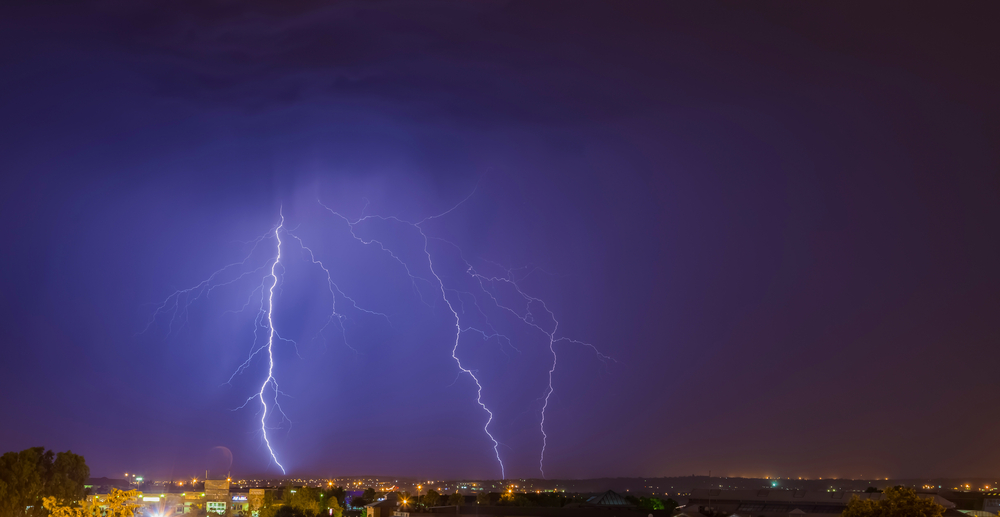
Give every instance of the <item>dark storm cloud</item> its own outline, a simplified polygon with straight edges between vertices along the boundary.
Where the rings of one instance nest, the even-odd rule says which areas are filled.
[[[109,48],[136,73],[144,77],[155,94],[180,97],[216,107],[228,105],[258,110],[301,102],[389,103],[415,114],[475,118],[484,114],[503,120],[598,122],[597,113],[626,115],[630,103],[621,101],[616,89],[637,71],[617,62],[617,56],[593,51],[609,38],[630,38],[633,45],[643,44],[623,27],[605,28],[590,21],[595,16],[617,16],[627,23],[631,17],[608,6],[578,6],[582,10],[565,19],[565,11],[552,6],[539,10],[499,2],[475,4],[345,2],[297,5],[293,9],[266,3],[242,5],[238,10],[227,4],[197,3],[183,8],[169,2],[155,6],[107,5],[65,19],[65,31],[79,32],[79,16],[84,18],[94,47]],[[583,40],[552,38],[553,29],[579,33]],[[547,105],[524,107],[524,98],[546,99]]]
[[[99,475],[139,467],[183,474],[201,470],[205,452],[221,444],[233,450],[235,471],[266,469],[250,414],[227,412],[246,392],[219,386],[243,357],[242,327],[212,316],[230,308],[224,296],[205,302],[182,337],[133,336],[162,297],[240,256],[239,245],[274,224],[279,204],[337,268],[346,290],[396,317],[392,328],[354,316],[357,356],[334,341],[281,352],[296,426],[278,441],[298,472],[495,476],[479,413],[448,359],[448,322],[438,308],[423,306],[386,258],[354,245],[313,205],[316,195],[356,216],[367,197],[372,211],[418,219],[450,206],[480,184],[473,202],[431,228],[435,235],[461,242],[470,255],[554,272],[532,278],[531,287],[554,303],[568,332],[596,343],[621,363],[606,365],[579,350],[567,349],[552,412],[551,476],[702,473],[790,475],[931,475],[993,472],[988,408],[995,400],[997,256],[997,56],[991,3],[939,7],[637,2],[342,2],[110,2],[68,5],[37,3],[3,6],[0,35],[5,51],[2,112],[4,255],[0,302],[9,343],[0,410],[23,423],[0,432],[10,449],[39,445],[82,452]],[[540,347],[526,336],[522,365],[488,348],[463,350],[481,365],[514,476],[534,475],[537,468]],[[302,302],[284,324],[307,335],[318,318],[314,304]],[[128,427],[106,423],[104,406],[118,410]],[[971,414],[983,419],[980,432],[964,426]]]

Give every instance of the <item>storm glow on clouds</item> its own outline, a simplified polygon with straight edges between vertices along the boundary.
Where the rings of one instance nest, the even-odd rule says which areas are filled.
[[[2,166],[0,321],[6,335],[0,389],[0,442],[10,451],[38,445],[82,453],[96,476],[142,469],[151,477],[199,474],[215,446],[231,449],[233,474],[280,473],[275,457],[290,474],[497,478],[546,476],[552,478],[638,475],[929,476],[992,474],[999,461],[991,436],[998,335],[998,114],[994,2],[948,9],[867,7],[862,17],[849,6],[641,2],[303,2],[98,2],[0,6]]]
[[[544,460],[548,437],[545,428],[546,411],[554,392],[553,380],[559,362],[556,347],[565,345],[588,348],[602,361],[614,361],[592,344],[560,334],[559,322],[545,300],[527,293],[521,286],[534,275],[550,274],[534,266],[510,267],[491,260],[478,259],[479,267],[468,260],[457,243],[425,232],[425,226],[439,218],[468,216],[473,212],[462,205],[475,205],[474,192],[453,207],[413,222],[394,216],[363,214],[351,219],[316,200],[356,243],[373,247],[392,258],[402,270],[416,297],[429,308],[440,305],[445,316],[455,321],[451,357],[460,373],[453,386],[466,374],[475,387],[475,404],[485,412],[483,434],[490,440],[499,468],[499,479],[507,479],[499,441],[489,429],[495,416],[484,401],[481,369],[489,368],[491,360],[474,369],[464,366],[458,353],[464,337],[474,345],[493,344],[511,361],[506,349],[522,354],[512,338],[522,323],[528,332],[535,330],[552,355],[545,387],[535,400],[522,400],[524,407],[537,413],[541,445],[539,451],[539,473],[544,477]],[[224,266],[196,285],[171,293],[155,310],[143,333],[163,326],[168,336],[183,331],[190,320],[190,312],[215,291],[236,290],[235,304],[224,315],[252,314],[252,336],[247,359],[238,365],[226,384],[231,386],[236,377],[257,370],[266,371],[258,391],[236,409],[257,408],[260,416],[260,436],[275,467],[287,474],[272,444],[274,432],[292,423],[278,400],[291,396],[280,389],[275,374],[274,346],[292,346],[301,360],[302,327],[318,328],[308,340],[310,344],[319,340],[326,344],[328,329],[342,345],[357,353],[348,336],[349,310],[355,316],[377,316],[392,324],[388,314],[363,308],[340,288],[333,273],[296,232],[289,229],[282,210],[279,222],[266,234],[244,244],[250,249],[244,259]],[[316,285],[329,293],[328,312],[319,322],[298,317],[299,311],[287,318],[282,303],[286,291],[292,291],[282,282],[297,254],[323,272]],[[392,242],[399,229],[420,235],[414,243],[421,247],[420,265],[408,264]],[[315,298],[308,285],[290,298],[301,304]],[[280,315],[292,329],[279,334],[274,320]],[[369,226],[379,226],[387,236],[364,237]],[[260,248],[272,250],[261,262]],[[446,271],[452,263],[460,267],[456,272]],[[435,258],[442,246],[447,256]],[[365,389],[362,384],[352,389]],[[520,373],[514,375],[525,382]]]

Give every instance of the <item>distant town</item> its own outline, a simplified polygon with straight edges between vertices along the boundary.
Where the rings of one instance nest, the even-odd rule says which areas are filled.
[[[120,478],[90,478],[86,485],[88,500],[99,505],[113,490],[133,490],[144,514],[153,517],[176,515],[217,515],[259,517],[263,508],[300,504],[293,501],[314,500],[317,514],[357,517],[410,517],[410,513],[440,513],[463,516],[487,515],[553,517],[635,517],[704,516],[715,517],[797,515],[841,515],[852,498],[880,499],[887,488],[902,487],[943,508],[942,515],[996,515],[1000,510],[1000,483],[991,478],[877,479],[813,479],[770,477],[759,478],[704,476],[581,479],[575,480],[517,479],[499,480],[449,480],[379,476],[289,478],[239,478],[215,476],[180,479],[149,479],[139,473],[129,473]],[[607,509],[617,510],[608,516]]]
[[[207,471],[201,476],[158,479],[136,471],[116,477],[92,477],[84,457],[70,451],[60,452],[35,447],[0,455],[0,517],[410,517],[414,514],[442,514],[459,517],[771,517],[788,516],[899,517],[995,516],[1000,514],[1000,492],[995,479],[974,478],[908,479],[803,479],[799,478],[702,476],[611,478],[564,480],[533,479],[453,480],[384,476],[249,478],[232,476],[229,472]]]
[[[945,490],[989,492],[1000,489],[1000,478],[885,478],[863,479],[780,477],[733,477],[700,475],[665,477],[625,477],[582,479],[539,479],[525,478],[509,480],[436,480],[406,477],[372,476],[288,478],[234,478],[226,476],[212,476],[216,479],[228,479],[233,489],[296,486],[320,488],[338,486],[353,491],[371,488],[378,492],[399,491],[416,492],[430,490],[450,493],[456,490],[469,494],[493,491],[504,491],[512,487],[524,492],[591,493],[609,489],[638,496],[684,497],[694,489],[773,489],[852,492],[865,490],[870,487],[904,486],[921,490]],[[94,482],[113,482],[117,485],[153,490],[180,487],[202,487],[205,481],[204,475],[183,479],[150,479],[135,473],[126,473],[122,479],[90,478]]]

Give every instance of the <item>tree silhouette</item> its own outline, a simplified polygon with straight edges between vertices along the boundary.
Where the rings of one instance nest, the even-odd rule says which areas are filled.
[[[945,511],[944,507],[936,503],[933,499],[919,497],[913,489],[899,486],[885,489],[883,497],[876,500],[871,498],[861,499],[856,496],[850,501],[841,517],[941,517]]]

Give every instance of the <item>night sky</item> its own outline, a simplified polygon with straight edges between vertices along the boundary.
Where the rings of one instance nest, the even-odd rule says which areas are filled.
[[[153,478],[202,474],[216,445],[232,450],[232,473],[280,475],[262,442],[257,404],[231,411],[258,390],[267,370],[261,354],[227,384],[252,349],[255,311],[275,253],[274,228],[285,215],[283,261],[273,323],[284,339],[274,345],[275,373],[288,419],[268,435],[289,474],[499,478],[500,474],[473,382],[452,360],[456,323],[430,271],[419,231],[404,223],[371,219],[354,227],[359,238],[381,241],[399,257],[353,239],[348,226],[316,201],[352,219],[375,213],[413,222],[456,208],[421,225],[448,297],[471,326],[489,324],[511,343],[463,332],[457,354],[479,377],[508,477],[539,477],[540,417],[551,359],[546,335],[491,304],[466,271],[465,260],[485,276],[512,275],[526,293],[543,300],[559,322],[558,334],[590,343],[613,360],[563,340],[546,418],[545,475],[563,478],[708,474],[860,477],[996,475],[1000,456],[996,441],[1000,354],[1000,159],[998,3],[903,4],[655,2],[296,2],[214,1],[7,3],[0,10],[0,168],[2,172],[0,314],[4,352],[0,370],[0,450],[41,446],[83,454],[96,476],[140,470]],[[155,309],[176,290],[196,286],[217,270],[250,257],[174,318]],[[291,239],[293,231],[328,268],[338,287],[372,315],[339,298],[336,324],[326,327],[332,299],[323,273]],[[502,303],[517,304],[517,295],[502,284],[494,291]],[[532,322],[551,329],[536,303]]]

